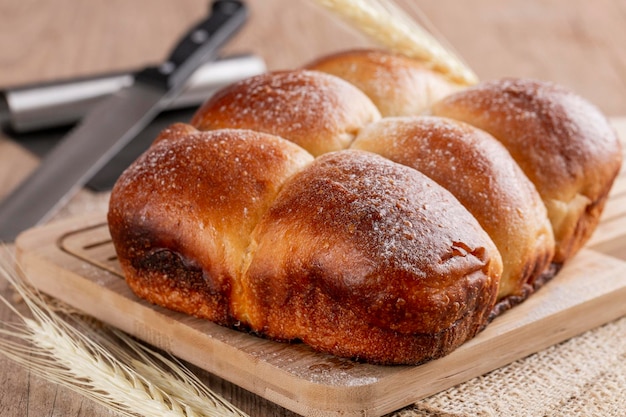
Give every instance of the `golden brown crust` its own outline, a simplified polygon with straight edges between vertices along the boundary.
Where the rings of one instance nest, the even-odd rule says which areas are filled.
[[[554,238],[544,205],[534,186],[527,178],[504,147],[495,139],[485,132],[463,123],[444,118],[429,116],[417,116],[398,118],[386,118],[370,125],[361,131],[351,148],[375,152],[391,160],[416,169],[434,180],[453,194],[475,217],[497,246],[502,256],[504,267],[498,298],[528,295],[527,287],[532,287],[535,280],[543,274],[549,266],[554,253]]]
[[[271,204],[284,181],[313,160],[312,156],[290,142],[270,135],[245,130],[227,130],[199,132],[187,125],[178,124],[164,131],[149,150],[124,172],[112,191],[108,216],[109,227],[123,270],[132,289],[142,297],[163,306],[223,323],[231,322],[231,304],[235,301],[242,258],[249,245],[251,233],[259,219]]]
[[[315,71],[295,70],[263,74],[235,83],[219,92],[206,102],[194,115],[191,124],[200,130],[227,128],[244,128],[268,133],[285,138],[301,146],[315,156],[328,152],[347,148],[360,128],[365,125],[380,118],[380,114],[374,105],[362,92],[352,85],[337,77]]]
[[[469,90],[437,104],[434,110],[467,119],[498,136],[522,168],[512,163],[511,156],[489,135],[462,123],[427,117],[410,129],[396,118],[365,127],[381,117],[373,104],[358,88],[336,77],[313,70],[270,73],[231,85],[210,99],[194,116],[196,127],[178,123],[163,132],[148,151],[121,176],[112,192],[108,220],[117,254],[131,290],[152,303],[231,326],[238,326],[278,340],[303,340],[317,350],[376,363],[393,364],[419,363],[449,353],[481,330],[496,314],[522,300],[554,274],[558,265],[544,268],[552,253],[545,215],[547,210],[560,239],[560,260],[570,256],[593,229],[621,160],[616,140],[602,118],[587,105],[556,88],[528,81],[505,81]],[[510,275],[500,289],[503,260],[495,244],[502,245],[512,244],[502,251]],[[360,131],[364,131],[354,146],[382,154],[346,149]],[[528,178],[535,183],[548,210],[540,205]],[[456,194],[458,198],[413,167],[424,171]],[[580,210],[567,210],[579,203],[587,213],[579,222]],[[473,216],[458,200],[470,208],[485,203]],[[500,128],[482,116],[485,112],[502,124]],[[472,94],[477,94],[478,103],[471,103]]]
[[[467,122],[490,133],[502,142],[538,190],[547,208],[556,239],[556,249],[555,262],[562,263],[575,254],[588,239],[597,225],[610,188],[621,166],[621,154],[619,141],[607,120],[596,107],[580,97],[563,88],[550,83],[532,80],[504,79],[484,83],[445,98],[433,106],[433,114],[444,116]]]
[[[319,349],[378,362],[391,362],[399,355],[402,363],[416,363],[447,352],[472,336],[485,325],[495,301],[502,266],[500,256],[492,241],[471,215],[451,194],[417,171],[370,153],[358,151],[341,151],[321,156],[288,182],[253,234],[253,254],[244,280],[251,310],[249,314],[251,327],[273,338],[302,339]],[[407,352],[391,351],[383,355],[390,343],[405,345]],[[337,331],[338,327],[351,331]]]
[[[479,332],[486,325],[495,302],[502,266],[500,256],[488,235],[452,195],[418,172],[367,152],[339,151],[316,159],[288,141],[265,134],[235,129],[201,132],[180,123],[163,132],[150,149],[125,172],[112,191],[108,224],[128,284],[137,295],[159,305],[227,325],[237,324],[273,339],[305,341],[318,350],[377,363],[418,363],[446,354]]]
[[[420,61],[398,54],[382,50],[363,49],[345,51],[322,57],[308,64],[306,68],[325,72],[337,76],[353,84],[365,93],[377,106],[383,117],[417,115],[423,113],[434,102],[462,88],[462,86],[451,81],[439,73],[429,68]]]

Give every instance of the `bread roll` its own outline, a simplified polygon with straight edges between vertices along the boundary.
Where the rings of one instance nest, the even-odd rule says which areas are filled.
[[[286,180],[313,160],[311,155],[290,142],[267,134],[242,130],[224,130],[200,132],[188,125],[178,124],[164,131],[150,149],[125,171],[112,190],[108,215],[110,232],[128,284],[137,295],[159,305],[224,324],[233,324],[232,306],[239,302],[237,298],[242,259],[250,244],[252,231]]]
[[[488,132],[502,142],[528,177],[535,185],[546,206],[556,239],[556,252],[554,261],[561,264],[576,253],[588,239],[596,226],[608,196],[609,190],[621,167],[621,152],[618,138],[606,119],[597,108],[582,98],[560,86],[537,80],[503,79],[484,83],[444,98],[433,106],[433,114],[464,121]]]
[[[420,173],[372,154],[358,151],[341,151],[319,157],[287,183],[253,233],[250,263],[245,277],[250,309],[249,317],[252,328],[272,338],[285,339],[301,339],[318,350],[377,363],[418,363],[447,353],[474,335],[485,326],[495,301],[502,266],[500,256],[491,240],[474,219],[451,194]]]
[[[470,211],[493,240],[501,254],[504,267],[498,295],[499,300],[506,298],[519,302],[530,294],[537,279],[548,273],[554,250],[554,238],[544,205],[535,188],[502,145],[487,133],[463,123],[440,117],[418,116],[398,118],[385,118],[362,129],[351,148],[374,152],[393,161],[412,167],[430,177],[449,191]]]
[[[295,70],[263,74],[243,80],[223,89],[206,102],[194,115],[191,124],[200,130],[227,128],[244,128],[273,134],[289,140],[301,146],[315,156],[328,152],[347,148],[361,127],[380,118],[380,114],[372,102],[357,88],[337,77],[315,71]]]
[[[344,51],[320,58],[306,66],[309,69],[321,71],[337,76],[353,84],[363,91],[373,102],[384,117],[417,115],[427,110],[432,103],[462,88],[462,86],[451,81],[438,72],[431,69],[423,62],[398,54],[382,50],[374,50],[369,49]]]

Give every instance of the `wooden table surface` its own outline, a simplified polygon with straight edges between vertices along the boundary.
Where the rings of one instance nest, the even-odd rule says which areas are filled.
[[[462,2],[451,0],[408,0],[400,3],[414,3],[426,15],[441,38],[454,47],[481,79],[509,76],[532,77],[555,81],[568,87],[598,105],[610,117],[626,116],[626,0],[511,0],[470,0]],[[112,0],[105,2],[70,0],[0,0],[0,88],[41,81],[133,69],[162,60],[183,31],[205,14],[207,2],[195,0]],[[253,16],[244,30],[226,49],[230,52],[256,52],[264,57],[270,69],[288,68],[300,65],[320,54],[343,48],[367,45],[367,41],[313,6],[311,0],[248,0]],[[5,358],[0,358],[0,415],[5,417],[22,416],[82,416],[109,415],[107,411],[76,394],[40,379]],[[0,135],[0,198],[4,195],[36,166],[38,159]],[[211,387],[251,415],[292,416],[289,412],[210,375],[204,375]],[[86,201],[101,208],[107,196],[84,193],[72,202],[73,206],[84,209]],[[14,317],[6,307],[0,305],[0,320],[7,321]],[[10,298],[11,292],[5,281],[0,281],[0,292]]]

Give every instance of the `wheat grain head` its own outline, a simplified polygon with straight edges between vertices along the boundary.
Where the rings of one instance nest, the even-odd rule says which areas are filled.
[[[350,25],[363,33],[367,36],[390,50],[422,61],[433,69],[440,72],[456,82],[468,85],[474,84],[479,80],[474,73],[450,48],[446,48],[419,24],[398,6],[390,0],[313,0],[318,4],[345,20]]]
[[[118,330],[109,327],[88,317],[57,300],[51,300],[28,284],[23,272],[19,273],[0,256],[0,276],[7,280],[15,289],[28,308],[29,317],[19,311],[12,302],[0,296],[0,301],[14,312],[19,321],[14,323],[0,323],[0,352],[45,379],[62,385],[125,416],[210,417],[224,416],[243,417],[247,415],[213,392],[179,361],[169,355],[158,352]]]

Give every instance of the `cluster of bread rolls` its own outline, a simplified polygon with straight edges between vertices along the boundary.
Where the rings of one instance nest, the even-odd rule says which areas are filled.
[[[114,244],[129,286],[140,297],[159,305],[276,340],[304,342],[319,351],[379,364],[416,364],[445,355],[476,335],[496,315],[527,298],[584,244],[597,224],[609,190],[621,166],[620,144],[604,116],[591,104],[560,87],[540,81],[505,79],[467,87],[454,84],[415,60],[382,51],[350,51],[319,59],[301,69],[263,74],[232,84],[211,97],[197,112],[189,124],[181,123],[164,130],[148,151],[123,173],[112,191],[108,220]]]

